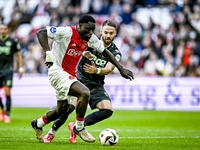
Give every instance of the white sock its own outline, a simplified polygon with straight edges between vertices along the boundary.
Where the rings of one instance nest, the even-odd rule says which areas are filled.
[[[51,134],[53,134],[55,137],[56,131],[52,128],[51,128],[48,133]]]
[[[84,128],[84,121],[77,121],[77,119],[75,125],[77,130],[79,131]]]
[[[41,128],[45,126],[46,125],[43,120],[42,117],[38,119],[37,120],[37,127]]]

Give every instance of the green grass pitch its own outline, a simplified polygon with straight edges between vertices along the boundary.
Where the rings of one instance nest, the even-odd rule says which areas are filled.
[[[3,122],[0,122],[0,150],[7,150],[11,149],[16,150],[82,150],[196,150],[200,149],[200,112],[180,112],[158,111],[146,111],[114,110],[113,115],[108,119],[94,125],[85,128],[96,138],[96,142],[92,143],[87,143],[83,141],[77,136],[77,143],[73,144],[69,142],[69,131],[67,126],[69,122],[75,121],[75,111],[70,115],[66,123],[57,131],[56,136],[51,143],[38,143],[38,142],[35,136],[35,133],[30,124],[32,119],[36,119],[40,117],[45,114],[48,108],[18,108],[14,107],[16,108],[12,108],[11,117],[11,123],[7,124]],[[101,131],[106,128],[110,128],[115,129],[118,133],[120,138],[118,143],[114,146],[102,146],[99,141],[98,137]],[[44,127],[44,134],[45,136],[51,127],[52,122]],[[91,112],[88,108],[87,114]]]

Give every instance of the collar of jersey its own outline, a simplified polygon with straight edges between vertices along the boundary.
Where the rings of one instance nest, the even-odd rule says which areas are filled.
[[[3,42],[4,41],[9,37],[8,35],[4,38],[0,38]]]
[[[107,48],[111,46],[112,42],[106,47],[104,48]]]

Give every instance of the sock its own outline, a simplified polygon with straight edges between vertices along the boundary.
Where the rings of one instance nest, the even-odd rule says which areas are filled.
[[[0,106],[3,111],[4,109],[4,105],[3,105],[1,97],[0,98]]]
[[[113,111],[108,109],[99,109],[101,110],[92,113],[86,116],[85,119],[84,126],[89,126],[101,121],[109,117],[113,114]]]
[[[52,124],[52,129],[56,131],[65,123],[69,115],[70,114],[74,111],[75,107],[75,106],[71,104],[68,111],[66,112],[68,113],[66,113],[54,121],[53,126]]]
[[[44,127],[45,125],[49,123],[45,118],[45,116],[40,117],[42,118],[37,119],[37,127],[40,128]]]
[[[54,135],[55,137],[56,131],[55,130],[51,128],[48,133]]]
[[[6,114],[4,115],[9,116],[10,116],[11,102],[11,97],[10,96],[6,96]]]
[[[84,128],[84,118],[80,118],[76,117],[76,121],[75,125],[77,130],[79,131]]]

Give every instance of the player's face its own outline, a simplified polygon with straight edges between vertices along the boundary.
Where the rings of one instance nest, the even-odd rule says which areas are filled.
[[[104,43],[105,48],[106,47],[111,43],[112,43],[112,40],[113,42],[115,35],[116,37],[116,29],[114,27],[106,25],[106,26],[103,27],[101,31],[100,31],[102,36],[101,37]]]
[[[8,32],[9,31],[7,26],[2,24],[1,26],[0,24],[0,33],[2,38],[5,38],[7,36]]]
[[[89,22],[88,23],[84,23],[80,24],[80,28],[79,33],[80,34],[82,39],[88,41],[91,37],[94,32],[95,28],[95,23]]]

